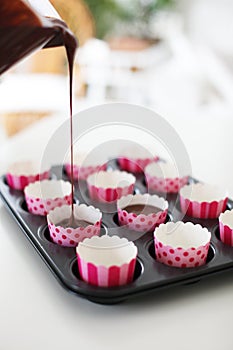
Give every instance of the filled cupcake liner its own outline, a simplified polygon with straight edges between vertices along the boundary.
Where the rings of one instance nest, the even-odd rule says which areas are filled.
[[[188,183],[188,181],[189,177],[187,176],[180,178],[165,178],[165,179],[153,176],[149,175],[151,174],[146,174],[146,179],[147,185],[149,190],[166,193],[177,193],[182,187]]]
[[[101,287],[112,287],[121,286],[132,282],[134,275],[136,263],[137,249],[133,243],[124,238],[120,238],[116,236],[108,237],[110,236],[103,236],[99,238],[98,244],[107,239],[114,242],[118,242],[117,246],[110,247],[90,246],[85,247],[86,242],[88,245],[88,240],[84,240],[76,249],[79,273],[82,279],[89,284]],[[109,262],[103,263],[107,253]],[[121,256],[118,264],[114,259],[119,259],[119,256]],[[121,253],[123,249],[124,253]],[[98,260],[95,260],[96,256]]]
[[[89,195],[91,199],[96,201],[103,202],[113,202],[120,198],[129,194],[132,194],[134,190],[134,186],[136,179],[133,175],[126,172],[116,170],[114,171],[102,171],[98,173],[94,173],[87,178],[87,183]],[[105,186],[106,187],[101,187],[101,182],[98,186],[98,180],[95,181],[95,175],[102,177],[108,177],[109,181],[109,187]],[[118,176],[118,183],[122,182],[125,185],[111,185],[111,176]]]
[[[78,205],[74,204],[74,214],[77,218],[90,221],[92,224],[88,225],[87,227],[65,228],[56,223],[71,216],[71,207],[66,205],[61,207],[56,208],[48,214],[47,219],[51,240],[55,243],[65,247],[74,247],[78,245],[82,241],[86,238],[90,238],[94,236],[98,236],[100,235],[102,215],[100,211],[92,206],[88,206],[84,204]]]
[[[101,287],[111,287],[124,285],[132,282],[136,263],[136,259],[132,259],[129,263],[118,266],[107,267],[103,266],[96,266],[92,263],[88,263],[86,262],[78,256],[78,262],[79,272],[82,279],[89,284]]]
[[[44,180],[49,178],[50,174],[50,172],[49,171],[45,171],[39,174],[25,175],[15,175],[12,173],[7,173],[6,176],[6,180],[8,185],[13,189],[20,190],[24,190],[25,187],[31,183],[35,183],[33,182]]]
[[[219,189],[214,187],[210,185],[199,183],[191,184],[186,186],[181,189],[180,194],[180,203],[181,211],[185,214],[191,217],[199,218],[203,219],[212,218],[217,218],[221,213],[225,211],[227,205],[228,197],[225,192],[219,192]],[[202,201],[201,195],[201,191],[205,190],[205,188],[209,191],[213,191],[213,196],[212,193],[210,198],[209,196],[209,200],[205,200],[204,194]],[[198,200],[195,200],[193,196],[193,191],[195,196],[199,196]]]
[[[233,214],[233,210],[228,210],[226,211],[220,215],[219,219],[219,223],[220,239],[224,244],[231,246],[233,246],[233,219],[232,221]]]
[[[191,217],[199,218],[203,219],[212,218],[216,218],[224,211],[225,211],[227,203],[227,198],[218,202],[216,201],[210,203],[206,202],[199,203],[199,202],[192,201],[181,196],[180,197],[180,203],[181,211],[185,214]]]
[[[35,215],[45,216],[52,210],[57,207],[60,207],[64,205],[71,205],[73,198],[72,200],[71,185],[69,190],[68,185],[70,183],[60,180],[45,180],[41,181],[37,181],[25,187],[24,192],[26,202],[27,206],[29,212]],[[47,192],[46,191],[46,184],[52,182],[53,182],[55,186],[64,186],[64,190],[60,194],[59,196],[50,198],[46,196]],[[36,196],[33,192],[36,187],[40,188],[40,186],[44,187],[39,195],[39,191]]]
[[[151,163],[152,162],[156,161],[159,159],[156,155],[154,158],[135,158],[123,157],[118,157],[118,163],[121,169],[129,172],[136,173],[142,173],[147,165]]]
[[[88,176],[96,172],[103,170],[103,171],[106,170],[107,166],[106,164],[101,164],[103,165],[84,166],[74,165],[73,168],[73,174],[74,180],[86,180]],[[67,163],[65,165],[65,171],[68,176],[71,177],[71,164]]]
[[[139,232],[149,232],[154,230],[156,226],[160,225],[160,224],[165,222],[168,210],[168,202],[164,200],[165,199],[156,195],[143,194],[143,195],[139,194],[137,195],[130,195],[123,197],[117,202],[118,212],[118,221],[121,226],[126,226],[130,229]],[[142,214],[144,213],[138,215],[134,213],[129,213],[124,207],[128,205],[126,204],[130,205],[134,204],[151,205],[161,209],[158,213],[152,213],[148,215]]]
[[[157,233],[160,228],[167,224],[163,224],[156,229],[154,233],[154,242],[156,258],[157,261],[170,266],[182,268],[191,268],[201,266],[205,264],[207,259],[210,242],[211,235],[209,232],[209,240],[205,244],[198,246],[192,246],[192,242],[190,240],[190,247],[182,247],[182,242],[180,242],[180,246],[176,246],[165,244],[157,237]],[[199,229],[208,231],[207,229],[200,226],[199,224],[195,225],[189,222],[181,225],[189,225],[190,230],[196,226],[195,230]],[[198,233],[193,230],[193,234],[194,236]],[[180,222],[175,223],[168,223],[171,224],[180,224]]]

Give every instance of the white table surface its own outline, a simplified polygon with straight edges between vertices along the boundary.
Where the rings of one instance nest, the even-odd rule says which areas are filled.
[[[233,302],[233,272],[228,272],[202,281],[196,284],[173,288],[160,292],[153,292],[149,296],[137,298],[120,304],[110,306],[98,305],[69,293],[62,288],[22,233],[20,229],[4,207],[0,203],[0,230],[1,238],[0,251],[1,273],[0,306],[0,350],[79,349],[88,350],[93,348],[97,350],[112,349],[144,349],[148,348],[172,349],[218,349],[229,350],[233,349],[232,326]],[[206,181],[224,184],[229,190],[231,196],[233,196],[233,163],[231,151],[233,147],[233,118],[220,116],[219,117],[190,120],[189,118],[171,121],[185,143],[191,158],[194,175]],[[43,132],[43,137],[49,136],[60,122],[54,118],[38,124],[37,128],[32,128],[4,144],[1,149],[1,159],[14,160],[14,151],[29,140],[33,140],[38,132]],[[28,146],[28,152],[35,153],[35,148]]]

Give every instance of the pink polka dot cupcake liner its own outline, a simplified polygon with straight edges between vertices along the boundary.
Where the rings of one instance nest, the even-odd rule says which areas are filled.
[[[228,199],[228,195],[226,190],[221,187],[211,185],[202,183],[195,183],[188,185],[184,186],[180,191],[180,203],[181,211],[185,214],[191,217],[199,218],[203,219],[212,218],[217,218],[220,214],[226,210],[227,203]]]
[[[73,168],[73,174],[74,180],[86,180],[88,176],[94,173],[102,170],[106,170],[107,165],[105,164],[101,165],[91,166],[84,166],[74,165]],[[66,165],[65,163],[65,171],[68,176],[71,177],[71,165],[67,163]]]
[[[135,181],[136,183],[136,178],[131,174],[123,171],[115,170],[109,171],[101,171],[97,173],[90,175],[87,179],[87,183],[89,195],[91,199],[96,201],[103,202],[113,202],[122,197],[133,193],[134,187]]]
[[[9,167],[6,175],[6,179],[7,183],[12,189],[19,190],[24,190],[25,187],[31,183],[33,183],[40,180],[48,179],[50,174],[49,170],[48,169],[44,170],[41,170],[37,164],[29,161],[24,161],[26,162],[18,162],[14,163]]]
[[[80,226],[75,228],[71,227],[65,228],[59,225],[59,221],[60,222],[65,219],[70,219],[72,211],[71,206],[65,205],[61,207],[58,207],[48,213],[47,219],[51,240],[55,243],[65,247],[75,247],[86,238],[90,238],[94,236],[100,236],[102,214],[99,209],[83,204],[78,205],[74,203],[74,216],[76,220],[83,220],[91,223],[85,227]]]
[[[219,218],[219,222],[220,240],[225,244],[231,246],[233,246],[233,210],[226,210],[225,212],[220,214]]]
[[[163,198],[156,195],[144,194],[137,194],[135,195],[129,195],[123,197],[117,201],[118,217],[119,224],[122,226],[126,226],[130,229],[139,232],[149,232],[154,230],[156,226],[160,225],[160,224],[165,222],[168,210],[168,202]],[[128,205],[145,205],[143,206],[149,205],[155,207],[155,212],[148,215],[145,215],[143,212],[138,215],[134,213],[126,211]]]
[[[57,207],[60,207],[66,204],[71,205],[72,202],[71,185],[68,181],[58,180],[44,180],[42,181],[38,181],[34,183],[28,185],[24,190],[25,199],[27,204],[28,211],[33,214],[38,215],[45,216],[52,210]]]
[[[201,266],[207,263],[206,262],[210,243],[211,233],[207,229],[198,224],[194,224],[190,222],[185,223],[178,221],[177,223],[169,222],[165,224],[161,224],[158,228],[155,229],[154,236],[155,253],[157,261],[170,266],[182,268],[191,268]]]
[[[90,239],[86,239],[78,245],[76,249],[79,273],[82,279],[89,284],[101,287],[113,287],[125,285],[132,282],[133,280],[135,270],[137,253],[137,249],[136,245],[125,238],[121,238],[117,236],[109,236],[105,235],[100,237],[93,237]]]
[[[169,193],[177,193],[182,187],[188,183],[189,176],[187,175],[178,174],[178,172],[174,165],[170,163],[158,162],[154,162],[145,167],[145,176],[147,185],[149,190],[160,192]]]

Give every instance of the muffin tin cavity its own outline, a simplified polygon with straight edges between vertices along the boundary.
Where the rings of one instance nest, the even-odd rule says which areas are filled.
[[[19,208],[25,212],[29,213],[26,201],[24,198],[21,198],[18,203]]]
[[[100,235],[116,235],[132,240],[138,249],[135,272],[133,282],[123,286],[106,288],[92,286],[80,279],[76,254],[74,247],[63,247],[52,242],[47,224],[46,217],[29,214],[23,191],[13,190],[7,185],[5,176],[1,176],[0,181],[0,196],[3,202],[26,236],[62,285],[70,291],[89,300],[104,304],[111,304],[163,288],[178,285],[183,285],[233,268],[233,247],[228,246],[219,240],[219,232],[218,219],[201,219],[188,217],[180,211],[179,194],[165,194],[153,192],[159,196],[163,196],[169,204],[166,222],[189,221],[195,224],[200,224],[211,232],[211,239],[206,264],[200,267],[180,268],[170,266],[160,263],[156,258],[153,237],[153,232],[142,233],[131,230],[123,226],[119,226],[117,214],[117,203],[106,204],[93,201],[89,198],[85,181],[75,182],[75,201],[99,208],[103,215]],[[148,193],[143,173],[136,175],[135,193]],[[62,165],[51,168],[51,178],[68,180]],[[118,169],[117,162],[113,160],[107,165],[113,169]],[[232,200],[228,200],[227,209],[232,209]]]

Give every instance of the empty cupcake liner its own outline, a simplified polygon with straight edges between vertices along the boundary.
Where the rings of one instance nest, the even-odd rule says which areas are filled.
[[[117,201],[118,215],[118,220],[120,225],[126,225],[129,229],[140,232],[144,232],[153,231],[155,227],[165,222],[167,214],[168,208],[168,202],[163,198],[156,195],[144,194],[138,194],[134,195],[129,195],[123,197]],[[157,213],[153,213],[148,215],[143,214],[143,212],[138,215],[131,212],[127,212],[127,205],[136,205],[138,204],[143,205],[150,205],[160,209]]]
[[[101,287],[111,287],[124,285],[132,282],[133,280],[136,262],[137,252],[137,248],[134,243],[129,241],[125,238],[121,238],[117,236],[109,236],[105,235],[100,237],[93,237],[90,239],[86,239],[77,246],[76,250],[80,277],[89,284]]]
[[[224,188],[202,183],[195,183],[188,185],[184,186],[180,191],[180,203],[181,211],[185,214],[191,217],[199,218],[203,219],[210,218],[216,218],[224,211],[225,211],[228,199],[228,195]]]
[[[142,173],[147,165],[158,160],[159,159],[156,155],[154,158],[133,158],[125,157],[121,156],[123,157],[118,157],[118,163],[121,169],[129,172],[136,173]]]
[[[103,171],[106,170],[107,165],[105,164],[102,165],[90,166],[73,165],[73,176],[74,180],[86,180],[88,176],[96,172],[103,170]],[[71,164],[66,163],[65,165],[65,169],[66,173],[70,178],[71,174]]]
[[[13,189],[20,190],[24,190],[24,189],[28,184],[33,183],[36,181],[48,179],[50,174],[49,170],[41,170],[37,164],[29,161],[26,161],[22,162],[17,162],[12,164],[8,169],[6,176],[6,180],[8,185]]]
[[[83,228],[82,226],[74,228],[71,227],[65,228],[57,224],[65,219],[70,218],[72,211],[71,206],[65,205],[61,207],[58,207],[48,213],[47,217],[48,227],[49,228],[50,236],[53,242],[66,247],[74,247],[78,245],[82,241],[86,238],[90,238],[100,234],[102,214],[99,209],[83,204],[78,205],[74,203],[74,215],[75,219],[88,221],[91,224]]]
[[[189,176],[180,174],[178,174],[177,170],[174,165],[170,163],[158,162],[154,162],[145,167],[145,175],[148,188],[153,191],[168,193],[175,193],[179,192],[180,188],[187,184]]]
[[[71,185],[68,181],[58,180],[44,180],[42,181],[38,181],[31,184],[25,187],[24,192],[25,197],[28,209],[30,213],[37,215],[45,216],[52,210],[57,207],[60,207],[66,204],[71,205],[72,201]]]
[[[88,189],[90,198],[93,200],[101,202],[111,202],[115,201],[123,196],[134,193],[133,192],[136,179],[133,175],[123,171],[115,170],[110,171],[102,171],[93,174],[88,177],[87,180]]]
[[[223,243],[228,245],[233,246],[233,210],[226,210],[225,212],[220,214],[219,219],[219,223],[220,239]]]
[[[211,234],[207,229],[198,224],[194,224],[190,222],[185,223],[178,221],[177,223],[169,222],[165,224],[161,224],[158,228],[155,229],[154,236],[154,241],[156,257],[157,261],[173,267],[186,268],[196,267],[204,265],[206,261],[210,244]]]
[[[145,145],[141,146],[140,144],[132,144],[134,145],[129,145],[123,149],[121,151],[118,157],[118,163],[121,169],[129,172],[136,173],[141,173],[143,172],[145,167],[150,163],[158,160],[159,159],[157,155],[154,155],[154,150],[152,151],[148,151],[151,147],[151,145],[147,145],[147,148]]]

